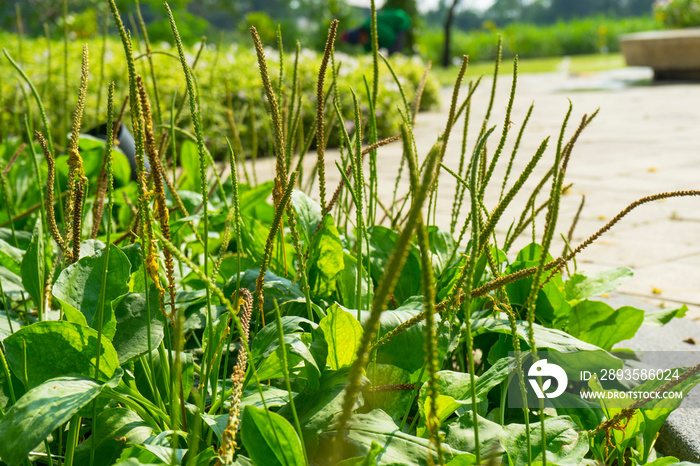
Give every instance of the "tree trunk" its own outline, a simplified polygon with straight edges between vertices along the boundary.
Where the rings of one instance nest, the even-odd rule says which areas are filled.
[[[450,34],[454,13],[454,11],[459,0],[453,0],[452,4],[448,11],[444,26],[444,42],[442,62],[442,66],[446,68],[450,66],[451,58],[450,54],[450,50],[451,34]]]

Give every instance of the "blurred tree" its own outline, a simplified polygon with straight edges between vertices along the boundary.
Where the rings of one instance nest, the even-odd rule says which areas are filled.
[[[451,29],[454,16],[455,9],[460,0],[453,0],[452,4],[448,10],[444,25],[444,41],[442,61],[442,67],[449,67],[451,59],[450,51],[451,39]]]
[[[454,26],[461,30],[465,31],[482,28],[481,27],[483,20],[480,15],[476,12],[472,10],[468,9],[464,9],[455,13],[453,21],[454,21]]]
[[[499,25],[511,22],[521,17],[523,8],[521,0],[496,0],[494,4],[485,11],[484,16],[485,19],[493,21]]]

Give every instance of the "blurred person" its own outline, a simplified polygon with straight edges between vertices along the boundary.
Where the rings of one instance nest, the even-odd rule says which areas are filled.
[[[389,55],[403,50],[407,35],[411,25],[411,20],[408,14],[404,11],[400,9],[384,9],[377,11],[377,23],[378,45],[380,49],[386,49]],[[356,29],[345,31],[340,37],[341,41],[351,44],[362,45],[365,51],[369,53],[372,49],[371,40],[371,17],[368,17],[361,26]]]

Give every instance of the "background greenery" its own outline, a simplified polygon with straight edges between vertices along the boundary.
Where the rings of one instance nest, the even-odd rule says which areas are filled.
[[[586,1],[554,0],[497,0],[485,11],[474,10],[467,0],[455,0],[456,6],[452,22],[453,42],[452,56],[458,59],[467,52],[473,61],[493,59],[494,34],[503,34],[506,57],[517,49],[521,57],[538,57],[598,53],[618,50],[617,38],[620,34],[663,27],[686,27],[700,24],[700,2],[696,0],[665,0],[655,2],[652,15],[652,0],[590,0]],[[238,43],[242,46],[249,44],[248,27],[255,24],[264,43],[273,43],[278,23],[286,36],[299,40],[303,47],[322,51],[331,19],[340,19],[340,31],[356,27],[369,15],[369,9],[350,6],[343,0],[244,0],[233,2],[221,0],[177,0],[169,3],[181,21],[180,32],[184,41],[193,45],[205,34],[210,42]],[[104,22],[106,4],[99,0],[76,0],[68,2],[65,23],[61,2],[52,0],[27,0],[0,11],[0,23],[5,29],[35,37],[46,35],[46,29],[54,37],[60,37],[65,29],[75,38],[97,37],[106,26],[112,34],[115,28]],[[402,8],[412,17],[413,25],[406,51],[417,53],[434,61],[442,49],[444,24],[453,0],[442,0],[430,11],[419,10],[418,0],[389,0],[383,8]],[[156,43],[169,40],[169,27],[163,16],[162,3],[157,0],[142,0],[139,5],[151,39]],[[138,21],[136,3],[132,0],[116,2],[124,13],[126,25],[137,37],[141,35],[135,26]],[[338,42],[336,49],[348,53],[362,53],[361,48]],[[294,41],[287,40],[286,49],[294,50]],[[18,18],[31,19],[18,22]]]
[[[217,159],[226,155],[226,137],[232,133],[226,110],[232,111],[246,155],[270,154],[271,129],[266,114],[266,104],[255,55],[249,46],[243,47],[235,44],[207,44],[200,52],[195,71],[200,92],[207,97],[201,101],[203,123],[208,129],[210,149]],[[65,100],[66,92],[72,94],[77,87],[72,77],[79,75],[82,42],[68,42],[68,88],[63,83],[63,43],[40,38],[19,40],[16,35],[0,32],[0,42],[18,60],[35,84],[50,115],[50,125],[60,147],[65,144],[68,129],[65,122],[72,110],[71,103]],[[126,64],[118,42],[110,37],[104,43],[98,38],[87,40],[92,59],[90,90],[86,100],[85,129],[104,124],[106,109],[104,103],[106,83],[115,80],[117,101],[121,102],[128,93]],[[173,55],[157,53],[152,56],[164,121],[160,121],[156,112],[156,123],[162,123],[157,130],[169,125],[170,109],[174,97],[177,110],[184,95],[185,81]],[[17,79],[5,79],[0,84],[5,112],[0,117],[0,133],[23,134],[22,116],[28,109],[23,93],[28,91]],[[316,83],[321,56],[312,50],[302,49],[299,63],[302,103],[302,118],[308,127],[315,117]],[[397,135],[400,116],[392,109],[401,96],[391,75],[385,72],[380,82],[381,97],[376,104],[379,137]],[[338,87],[345,90],[351,87],[359,94],[365,91],[364,76],[371,63],[370,56],[358,57],[337,53],[335,58],[338,69]],[[425,65],[420,58],[397,55],[389,59],[407,92],[413,95],[422,77]],[[422,109],[436,108],[439,98],[437,81],[429,79],[422,101]],[[294,53],[287,53],[286,78],[281,101],[290,98]],[[266,51],[273,80],[277,81],[279,76],[279,52],[269,46]],[[137,71],[145,76],[148,88],[153,93],[150,66],[143,56],[137,63]],[[4,57],[0,62],[0,74],[13,77],[15,71]],[[351,114],[352,98],[344,91],[340,99],[341,108]],[[153,42],[154,51],[172,53],[170,42]],[[34,127],[38,127],[41,118],[31,98],[30,114]],[[199,52],[199,44],[188,49],[187,53],[191,63]],[[185,110],[177,124],[180,128],[189,125],[189,116]],[[338,133],[332,133],[330,145],[338,144]],[[324,90],[329,91],[332,80],[330,73]],[[145,50],[142,43],[135,55],[141,55]],[[104,62],[101,52],[104,46]]]

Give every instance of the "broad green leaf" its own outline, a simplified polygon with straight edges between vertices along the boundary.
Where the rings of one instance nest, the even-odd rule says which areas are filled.
[[[358,268],[357,259],[351,254],[344,250],[343,253],[344,267],[338,276],[337,285],[337,293],[339,301],[345,308],[352,309],[368,309],[374,297],[374,285],[371,277],[362,266],[361,295],[361,303],[357,303],[357,280]]]
[[[565,392],[558,397],[549,399],[548,402],[551,403],[559,415],[567,415],[572,418],[580,429],[585,430],[595,429],[600,424],[605,421],[605,417],[597,402],[593,401],[583,400],[578,393]],[[517,383],[515,376],[508,390],[519,389]],[[570,380],[579,380],[580,376],[575,378],[571,376]]]
[[[322,225],[320,229],[313,238],[309,251],[309,257],[307,263],[307,270],[310,290],[312,295],[316,298],[328,298],[336,289],[336,282],[340,273],[344,269],[343,249],[339,234],[333,220],[332,216],[328,215],[322,219]]]
[[[376,409],[364,414],[355,414],[348,420],[346,441],[344,451],[345,455],[349,457],[367,456],[371,451],[373,442],[383,447],[384,451],[378,455],[377,464],[428,465],[428,456],[431,456],[435,465],[438,459],[433,447],[428,439],[419,438],[401,431],[391,417],[382,411]],[[328,458],[332,452],[334,438],[337,433],[334,429],[321,434],[322,448],[316,458],[318,464],[329,464],[322,459]],[[455,450],[447,444],[442,443],[443,459],[448,462],[458,455],[465,452]]]
[[[246,406],[241,417],[241,435],[243,443],[251,458],[255,464],[270,466],[280,465],[285,466],[304,465],[304,455],[302,451],[302,445],[297,434],[291,424],[279,414],[250,406]]]
[[[103,160],[105,148],[105,140],[91,135],[83,133],[79,137],[79,147],[86,175],[90,179],[96,179],[101,168]],[[127,157],[116,144],[113,148],[113,156],[112,165],[114,180],[116,186],[123,186],[129,183],[131,178],[131,169]]]
[[[150,297],[150,318],[146,305],[145,293],[130,293],[123,297],[114,310],[117,327],[112,343],[119,357],[119,361],[122,365],[129,360],[148,351],[148,328],[150,319],[150,334],[152,348],[157,348],[164,337],[164,317],[158,308],[157,293],[152,286]]]
[[[0,266],[4,267],[11,272],[17,275],[21,275],[21,264],[24,253],[25,252],[0,239]]]
[[[24,324],[24,322],[13,316],[8,316],[8,311],[4,310],[0,312],[0,342],[6,338],[16,331],[20,329]],[[4,281],[2,282],[3,288],[6,286],[6,282]],[[0,280],[2,279],[2,275],[0,275]]]
[[[94,256],[82,258],[62,271],[53,287],[53,295],[62,305],[68,320],[80,324],[85,324],[93,328],[97,328],[99,324],[99,312],[98,308],[100,296],[102,289],[102,277],[104,266],[104,260],[106,248],[97,252]],[[113,302],[130,291],[128,284],[130,275],[131,265],[125,254],[117,246],[110,246],[106,282],[104,307],[103,312],[103,333],[110,341],[116,330],[116,322],[113,310]]]
[[[654,461],[645,463],[646,465],[647,466],[666,466],[679,463],[679,461],[677,458],[670,456],[665,456],[667,457],[662,457],[658,458]]]
[[[32,237],[32,233],[27,231],[15,230],[13,237],[13,232],[11,228],[4,227],[0,227],[0,239],[10,244],[14,244],[15,237],[17,240],[17,246],[21,249],[26,250],[28,247]]]
[[[573,421],[567,416],[559,416],[545,420],[545,434],[547,449],[546,458],[548,464],[556,464],[562,466],[578,466],[588,452],[589,446],[589,440],[587,432],[579,430]],[[530,461],[542,461],[542,429],[540,423],[530,424],[530,433],[532,453],[532,458],[528,460],[526,444],[526,433],[525,426],[520,424],[510,424],[505,427],[502,442],[514,466],[523,466],[528,465]]]
[[[141,246],[139,243],[133,243],[120,248],[127,257],[131,265],[131,276],[129,282],[129,291],[136,293],[141,293],[145,292],[145,286],[143,260]]]
[[[563,280],[559,274],[554,274],[544,285],[537,295],[536,306],[536,314],[539,319],[556,326],[560,322],[569,316],[570,306],[566,299]],[[527,246],[520,251],[515,261],[505,269],[505,274],[513,273],[530,267],[537,266],[541,252],[541,246],[533,243]],[[510,301],[513,306],[522,306],[528,298],[532,283],[532,277],[527,277],[505,286]],[[546,262],[553,260],[549,255]]]
[[[440,275],[444,269],[448,266],[447,260],[451,257],[457,246],[451,234],[447,231],[439,229],[437,226],[430,226],[428,229],[430,248],[430,255],[434,273],[436,277]]]
[[[584,300],[572,307],[569,319],[569,330],[573,336],[607,350],[612,349],[613,345],[621,341],[629,339],[634,336],[644,320],[644,311],[630,306],[625,306],[615,310],[606,303],[599,301]]]
[[[193,466],[208,466],[214,462],[214,460],[218,460],[219,457],[216,451],[215,452],[212,446],[202,451],[189,463]]]
[[[5,413],[11,404],[10,383],[12,383],[15,399],[19,399],[25,391],[21,383],[21,381],[10,372],[11,381],[7,379],[5,372],[0,366],[0,407]]]
[[[355,358],[363,332],[362,325],[350,314],[336,305],[332,305],[327,311],[327,315],[318,323],[324,334],[325,339],[328,344],[328,351],[327,360],[329,367],[333,370],[337,370],[342,367],[351,365]]]
[[[305,302],[305,298],[303,293],[296,284],[287,279],[268,271],[265,275],[263,287],[264,303],[264,311],[266,315],[266,323],[274,319],[274,303],[276,300],[281,309],[286,303],[292,301]],[[250,269],[241,273],[241,287],[249,289],[255,297],[256,281],[259,273],[259,269]],[[225,295],[229,297],[235,292],[237,284],[237,276],[232,276],[224,287],[223,291]],[[267,318],[268,313],[271,313],[271,318]],[[276,338],[276,332],[273,337]]]
[[[422,351],[415,350],[424,348],[425,320],[421,321],[395,336],[378,348],[376,362],[393,365],[412,373],[419,369],[423,366],[425,357]],[[420,313],[424,310],[423,297],[417,296],[409,299],[396,309],[383,311],[380,318],[380,327],[378,333],[379,338]],[[449,339],[447,332],[440,332],[438,336],[438,358],[442,357],[448,345]],[[361,311],[361,317],[363,324],[369,316],[369,312]],[[436,324],[441,321],[437,314],[435,318]]]
[[[650,453],[657,435],[662,426],[671,412],[680,406],[682,402],[682,398],[664,398],[662,399],[648,402],[643,409],[640,410],[644,418],[644,429],[643,433],[644,445],[644,460],[648,459]],[[700,375],[696,373],[692,376],[688,377],[670,390],[668,390],[677,393],[682,393],[685,397],[700,381]],[[652,391],[668,382],[664,380],[649,380],[638,386],[632,390],[638,392]],[[679,368],[681,373],[688,368]]]
[[[261,409],[274,407],[276,408],[289,404],[289,396],[287,390],[282,390],[273,386],[261,385],[259,389],[263,392],[265,403],[263,404],[258,388],[246,390],[243,394],[240,404],[241,409],[246,406],[251,405]],[[214,416],[203,412],[202,418],[206,424],[210,427],[220,440],[228,424],[229,413]],[[229,389],[228,393],[232,392]]]
[[[668,323],[674,318],[680,318],[684,317],[689,308],[685,305],[684,305],[677,309],[666,309],[651,311],[645,311],[643,324],[654,326],[662,326]]]
[[[239,185],[239,201],[241,212],[250,214],[259,221],[265,220],[259,213],[258,207],[262,205],[271,209],[272,207],[265,202],[271,194],[274,186],[274,181],[265,181],[267,182],[262,182],[253,187],[246,187],[243,185]]]
[[[17,464],[23,461],[31,450],[38,446],[51,432],[66,422],[77,412],[100,394],[105,385],[115,387],[121,378],[122,373],[121,369],[115,373],[113,378],[104,384],[99,384],[90,379],[77,377],[60,377],[49,380],[25,393],[0,421],[0,453],[2,460],[10,464]]]
[[[129,409],[121,408],[112,408],[101,412],[96,419],[97,430],[85,441],[78,445],[75,452],[74,464],[89,464],[91,448],[95,450],[94,461],[94,466],[107,466],[113,464],[119,457],[126,443],[135,444],[142,443],[152,435],[152,429],[138,415]]]
[[[122,364],[148,351],[148,328],[149,312],[146,308],[146,293],[129,293],[121,299],[114,311],[114,316],[117,322],[117,330],[111,343],[119,356],[119,363]],[[163,339],[164,318],[158,307],[158,292],[151,287],[150,306],[151,347],[156,349]]]
[[[567,369],[572,371],[587,370],[591,367],[622,368],[622,361],[607,352],[596,346],[578,339],[560,330],[547,328],[535,323],[533,326],[535,342],[538,349],[552,349],[562,353],[573,353],[586,351],[586,358],[581,358],[584,364],[588,364],[588,367],[579,367],[575,365],[577,361],[572,358],[567,359],[570,365]],[[511,335],[510,321],[488,317],[474,320],[472,326],[475,335],[479,335],[492,332]],[[521,346],[527,345],[529,324],[525,321],[516,321],[517,333],[521,341]]]
[[[80,245],[80,254],[79,258],[81,259],[85,257],[92,256],[105,249],[106,245],[102,241],[95,239],[87,239],[89,240],[82,241]]]
[[[31,241],[22,260],[21,267],[22,283],[34,302],[38,310],[41,306],[44,284],[45,268],[43,230],[41,219],[40,217],[36,222],[33,232]]]
[[[369,379],[374,390],[371,393],[367,398],[368,409],[380,409],[391,416],[395,420],[399,421],[404,414],[406,406],[413,403],[414,397],[414,390],[409,388],[411,385],[401,389],[395,389],[383,390],[382,387],[387,386],[412,383],[410,372],[392,365],[374,363],[370,361],[366,370],[368,379]]]
[[[21,280],[21,277],[1,265],[0,266],[0,280],[2,280],[3,291],[7,294],[14,292],[19,292],[24,291],[24,287]]]
[[[244,391],[240,404],[242,406],[252,405],[262,409],[266,405],[268,408],[273,407],[278,407],[286,405],[289,401],[289,395],[286,389],[282,390],[273,386],[262,385],[260,388],[264,395],[265,403],[263,404],[260,394],[257,388],[253,388],[249,390]]]
[[[616,451],[620,454],[625,452],[630,441],[636,440],[638,435],[645,431],[645,422],[643,414],[640,410],[635,410],[630,417],[626,420],[622,429],[611,429],[610,436]],[[626,407],[631,403],[617,398],[613,403],[606,399],[598,399],[598,402],[602,408],[607,419],[610,419],[617,415]],[[596,378],[592,378],[588,384],[592,391],[597,392],[603,392],[603,389],[599,382]],[[617,390],[608,390],[612,392],[617,392]]]
[[[189,140],[184,140],[180,146],[180,160],[183,170],[182,176],[178,180],[180,184],[180,189],[196,192],[200,192],[201,180],[199,162],[199,156],[197,146],[195,143]]]
[[[140,444],[135,444],[123,450],[117,464],[129,466],[135,466],[170,465],[173,449]],[[176,464],[180,464],[186,452],[184,449],[176,449]]]
[[[62,376],[74,375],[94,378],[97,349],[97,332],[92,328],[65,321],[44,321],[27,326],[17,331],[3,342],[5,348],[7,360],[13,372],[30,388],[35,387],[49,379]],[[119,365],[117,353],[109,340],[102,336],[99,381],[105,381],[110,379]]]
[[[321,372],[317,365],[315,358],[306,345],[297,335],[291,334],[284,335],[285,349],[287,352],[287,363],[290,374],[300,377],[306,380],[314,389],[318,387],[319,379]],[[279,344],[275,344],[270,346],[263,354],[263,362],[258,365],[257,372],[258,377],[262,380],[278,378],[284,377],[283,366],[283,361],[280,352]],[[303,362],[301,367],[298,365]]]
[[[565,284],[566,298],[573,306],[578,301],[584,300],[592,297],[611,292],[618,288],[620,285],[633,276],[633,271],[627,267],[620,267],[593,274],[585,274],[577,273],[570,277]]]
[[[470,374],[444,370],[437,372],[437,391],[438,395],[436,415],[440,422],[444,421],[460,407],[465,406],[470,410],[472,405],[472,388]],[[493,388],[505,380],[514,368],[514,362],[512,358],[502,358],[475,380],[475,391],[477,404],[482,402]],[[419,393],[418,404],[422,420],[430,407],[427,384],[423,384]],[[418,436],[427,436],[427,429],[423,420],[418,430]]]
[[[297,221],[300,226],[302,231],[306,238],[307,244],[312,237],[322,219],[322,210],[320,205],[314,200],[301,191],[297,190],[293,190],[291,198],[291,203],[295,211]]]
[[[385,272],[386,264],[390,255],[394,249],[398,236],[398,232],[382,226],[375,226],[369,229],[369,235],[370,243],[369,250],[370,272],[375,283],[380,281]],[[409,298],[421,294],[421,274],[420,257],[418,249],[415,245],[411,245],[408,250],[408,253],[404,267],[401,272],[394,290],[393,295],[397,303],[400,305]]]
[[[456,456],[446,465],[449,466],[469,466],[476,465],[476,455],[468,453],[464,453]],[[483,456],[480,458],[484,458]]]
[[[450,266],[445,268],[437,280],[435,285],[436,291],[436,297],[438,301],[444,300],[452,291],[456,285],[461,275],[463,269],[467,263],[467,257],[463,255],[458,255],[455,260]]]
[[[349,458],[338,463],[338,466],[375,466],[379,460],[379,456],[385,451],[380,445],[373,441],[370,447],[370,451],[366,456],[362,456],[353,458]]]
[[[279,346],[278,335],[276,325],[266,325],[256,334],[250,347],[253,358],[257,360],[259,358],[269,356]],[[296,316],[284,316],[281,318],[283,333],[286,335],[294,333],[303,333],[304,331],[300,324],[306,324],[315,328],[317,324],[305,318]]]
[[[474,429],[473,416],[472,412],[467,412],[458,418],[444,425],[443,429],[445,432],[445,442],[453,448],[466,452],[472,453],[476,453],[476,443],[474,435]],[[502,444],[502,439],[505,432],[504,427],[492,421],[486,419],[480,416],[477,416],[479,435],[479,445],[481,460],[488,464],[490,460],[500,459],[505,450]]]
[[[336,371],[328,370],[324,371],[319,382],[319,388],[315,390],[305,390],[295,397],[295,405],[302,430],[305,446],[309,456],[313,456],[318,446],[320,434],[326,431],[332,421],[342,410],[349,369],[347,367]],[[280,409],[279,413],[289,420],[294,419],[288,404]],[[360,408],[365,401],[361,391],[355,402],[354,409]],[[363,388],[368,384],[368,380],[363,376],[360,383]]]

